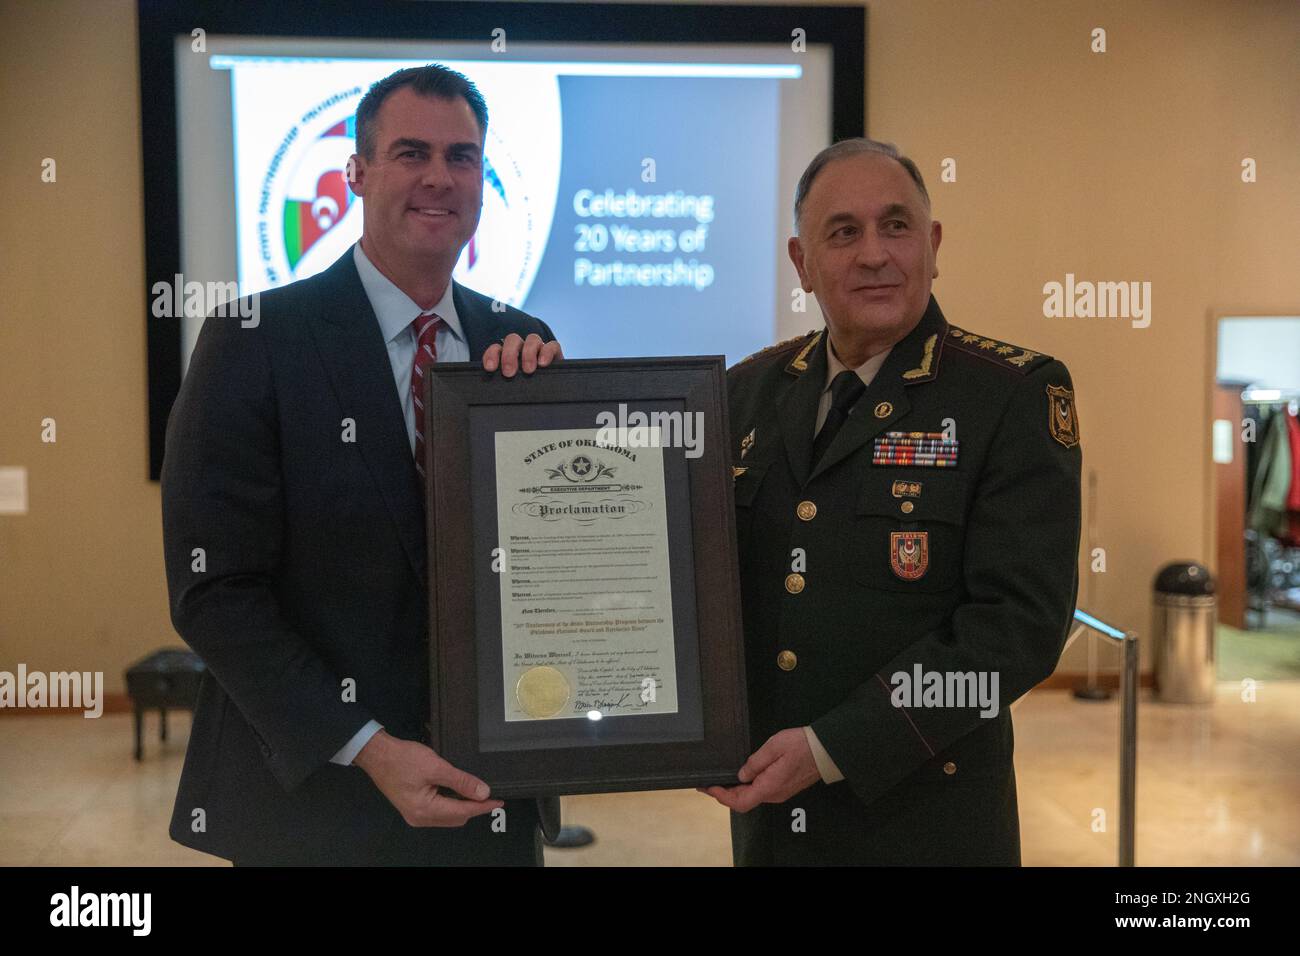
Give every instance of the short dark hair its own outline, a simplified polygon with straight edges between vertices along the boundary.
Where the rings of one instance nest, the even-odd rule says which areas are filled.
[[[820,151],[809,164],[797,184],[794,203],[794,222],[796,235],[799,231],[800,219],[804,203],[815,178],[827,164],[837,159],[868,153],[880,154],[897,161],[905,170],[916,185],[928,212],[931,207],[930,198],[919,169],[915,162],[901,152],[895,144],[858,137],[840,141]]]
[[[472,81],[459,72],[437,64],[402,69],[373,84],[359,103],[356,114],[356,152],[368,160],[375,158],[374,124],[383,102],[396,90],[409,86],[420,95],[447,99],[462,98],[468,103],[476,118],[481,137],[485,137],[488,124],[488,110],[484,98]]]

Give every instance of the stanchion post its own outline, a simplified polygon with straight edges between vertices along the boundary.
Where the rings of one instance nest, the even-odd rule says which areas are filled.
[[[1137,716],[1139,673],[1139,644],[1136,632],[1126,631],[1123,639],[1121,683],[1121,723],[1119,791],[1119,866],[1131,867],[1135,865],[1136,781],[1137,747]]]

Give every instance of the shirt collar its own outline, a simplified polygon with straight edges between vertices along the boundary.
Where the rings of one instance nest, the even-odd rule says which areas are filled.
[[[870,385],[872,381],[881,368],[893,347],[890,347],[870,358],[855,370],[865,385]],[[823,391],[829,390],[834,379],[839,373],[848,370],[846,365],[840,361],[835,353],[832,343],[828,334],[826,351],[827,359],[827,374]]]
[[[418,315],[436,313],[459,341],[465,341],[454,303],[453,282],[450,278],[439,302],[431,310],[423,310],[368,259],[359,241],[353,246],[353,255],[360,279],[377,318],[386,344],[408,329]]]

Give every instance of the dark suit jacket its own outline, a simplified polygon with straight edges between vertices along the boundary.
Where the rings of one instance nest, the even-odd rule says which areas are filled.
[[[162,480],[165,557],[173,625],[206,664],[170,830],[173,839],[199,850],[248,863],[540,863],[537,806],[531,801],[508,802],[505,833],[492,832],[489,814],[460,829],[410,828],[360,768],[335,765],[329,759],[372,717],[396,737],[427,742],[429,665],[424,505],[385,343],[349,251],[324,273],[260,295],[260,324],[245,329],[238,318],[207,318],[169,420]],[[489,298],[455,284],[454,303],[475,362],[489,344],[512,332],[554,338],[546,324],[513,308],[493,313]],[[341,681],[355,680],[355,702],[344,702]],[[354,422],[355,441],[344,441],[345,419]]]
[[[781,729],[810,725],[846,780],[816,784],[786,802],[733,816],[733,843],[738,864],[1017,864],[1020,856],[1010,704],[1054,671],[1068,631],[1077,591],[1081,460],[1069,372],[1051,357],[952,327],[933,299],[917,327],[895,347],[814,470],[810,465],[817,405],[827,374],[826,336],[822,330],[765,351],[730,370],[728,385],[752,729],[755,747]],[[998,714],[983,718],[977,708],[894,699],[895,673],[913,674],[918,664],[924,673],[998,674]],[[946,418],[954,420],[959,453],[955,468],[876,463],[875,442],[889,432],[943,432]],[[890,554],[908,533],[926,546],[921,575]],[[799,581],[787,581],[796,547],[807,556]]]

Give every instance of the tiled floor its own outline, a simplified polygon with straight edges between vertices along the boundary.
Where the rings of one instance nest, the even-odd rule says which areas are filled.
[[[1254,703],[1243,702],[1239,684],[1222,683],[1214,707],[1199,708],[1161,704],[1143,696],[1139,721],[1137,854],[1139,865],[1300,865],[1300,681],[1259,682]],[[172,718],[172,740],[162,748],[153,722],[143,764],[132,761],[130,717],[114,714],[93,721],[77,717],[5,717],[0,720],[0,865],[226,865],[221,861],[171,843],[165,831],[189,727],[184,715]],[[1017,759],[1024,862],[1028,865],[1112,865],[1116,858],[1118,734],[1118,702],[1081,703],[1062,691],[1035,691],[1016,705]],[[564,798],[565,821],[592,827],[598,842],[578,851],[547,850],[547,865],[730,865],[727,811],[693,790]],[[1105,832],[1093,832],[1098,810],[1104,811]]]

